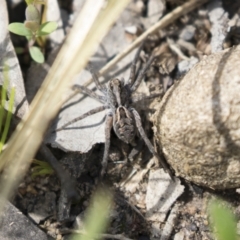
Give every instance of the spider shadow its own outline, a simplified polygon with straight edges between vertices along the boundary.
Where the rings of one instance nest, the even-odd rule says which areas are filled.
[[[73,130],[77,130],[89,128],[95,127],[99,126],[105,122],[106,116],[106,114],[100,121],[94,124],[87,125],[76,127],[67,127],[61,130],[62,131]]]

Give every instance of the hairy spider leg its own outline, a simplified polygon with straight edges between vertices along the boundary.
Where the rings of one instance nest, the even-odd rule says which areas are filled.
[[[108,159],[108,157],[110,145],[111,130],[113,126],[113,117],[112,113],[108,113],[106,117],[105,124],[105,141],[104,154],[103,158],[102,163],[101,177],[103,177],[106,171]]]
[[[101,84],[97,75],[90,64],[89,63],[88,70],[89,70],[91,74],[95,84],[98,90],[99,90],[104,93],[107,91],[105,90],[107,90],[105,85]]]
[[[153,146],[150,141],[146,135],[146,134],[142,126],[140,115],[138,113],[134,108],[131,108],[130,110],[133,114],[136,124],[138,130],[145,143],[150,151],[158,160],[166,172],[170,175],[171,179],[174,179],[172,174],[167,165],[159,156],[156,152]]]
[[[150,66],[154,60],[156,56],[154,55],[152,55],[148,60],[144,67],[143,68],[140,72],[136,80],[131,87],[131,91],[133,92],[136,91],[140,84],[147,70]]]
[[[76,91],[77,89],[77,91],[87,95],[98,101],[102,103],[105,103],[105,99],[104,97],[97,94],[93,91],[89,89],[84,86],[76,84],[71,88]]]
[[[140,53],[144,45],[145,41],[143,41],[140,46],[136,53],[132,63],[130,73],[130,77],[128,81],[128,83],[130,86],[130,87],[134,84],[136,75],[136,65],[139,58]]]

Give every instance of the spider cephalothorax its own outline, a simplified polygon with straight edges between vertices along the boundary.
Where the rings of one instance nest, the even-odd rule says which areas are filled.
[[[81,116],[69,122],[60,128],[55,131],[58,131],[63,129],[67,126],[86,117],[104,110],[109,108],[109,110],[106,116],[105,125],[105,146],[103,159],[102,164],[102,169],[101,176],[106,172],[107,162],[110,144],[110,133],[112,128],[113,128],[118,138],[127,143],[134,145],[134,140],[137,130],[149,149],[151,153],[155,156],[166,171],[171,175],[171,173],[167,167],[164,161],[159,157],[149,139],[148,139],[142,126],[140,115],[138,113],[132,105],[136,102],[132,97],[132,94],[136,91],[140,84],[148,68],[151,64],[154,59],[154,56],[150,57],[146,64],[136,77],[136,64],[140,54],[142,48],[139,48],[133,61],[129,80],[125,84],[124,79],[113,79],[108,82],[107,86],[101,84],[96,74],[91,71],[93,78],[97,88],[101,91],[102,95],[99,95],[85,87],[84,86],[76,85],[75,84],[73,88],[78,90],[94,98],[103,103],[103,106],[98,107],[89,111]],[[141,98],[136,101],[142,100]]]

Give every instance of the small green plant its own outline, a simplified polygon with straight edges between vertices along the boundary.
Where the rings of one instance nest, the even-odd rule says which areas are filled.
[[[9,129],[12,116],[13,108],[14,104],[15,92],[15,88],[12,88],[10,92],[8,108],[6,112],[5,108],[5,104],[7,100],[7,91],[9,83],[8,74],[9,71],[7,66],[5,64],[4,66],[3,73],[4,79],[2,87],[1,85],[1,90],[0,95],[1,93],[0,104],[0,153],[1,153],[6,140]]]
[[[57,29],[57,23],[53,21],[49,21],[41,24],[41,15],[38,9],[35,5],[38,4],[45,4],[45,2],[44,1],[32,0],[25,0],[27,4],[27,7],[25,12],[26,20],[24,23],[12,23],[8,25],[8,30],[18,35],[26,37],[28,41],[28,45],[30,54],[33,60],[39,63],[43,63],[44,61],[44,56],[40,48],[34,45],[36,42],[41,43],[41,37],[47,35],[51,33]]]
[[[237,232],[237,222],[235,217],[229,207],[227,207],[226,203],[220,200],[214,200],[210,202],[209,207],[209,214],[211,226],[213,232],[217,240],[236,240],[238,239]]]
[[[44,161],[34,159],[32,163],[36,165],[32,168],[32,172],[31,177],[33,178],[37,176],[50,175],[54,173],[54,171],[49,163],[48,163]]]

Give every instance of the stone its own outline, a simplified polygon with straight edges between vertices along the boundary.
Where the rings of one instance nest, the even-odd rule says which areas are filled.
[[[13,205],[9,202],[6,202],[6,204],[1,214],[0,225],[0,239],[3,240],[10,240],[8,239],[15,240],[46,240],[48,239],[47,235],[36,226],[19,210]],[[2,201],[1,204],[3,204]]]
[[[240,186],[240,98],[240,45],[227,50],[205,57],[188,72],[183,79],[175,84],[165,95],[159,106],[158,110],[154,116],[154,126],[155,136],[165,156],[167,161],[175,171],[176,176],[180,176],[196,184],[214,189],[223,189],[236,188]]]

